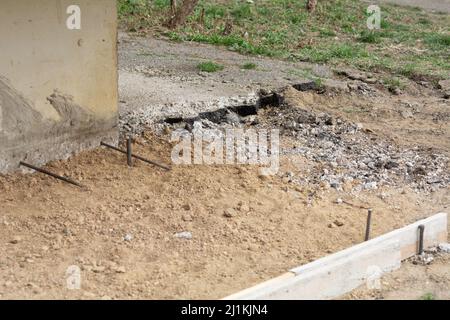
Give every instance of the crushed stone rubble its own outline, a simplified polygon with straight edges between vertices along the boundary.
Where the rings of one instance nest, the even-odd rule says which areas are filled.
[[[409,148],[403,148],[388,140],[377,135],[359,123],[352,123],[338,116],[334,116],[324,112],[316,112],[284,103],[279,105],[260,108],[257,114],[241,116],[230,109],[222,108],[214,112],[209,112],[207,117],[181,117],[176,123],[168,123],[162,120],[156,122],[154,120],[145,121],[146,117],[134,114],[130,117],[121,117],[121,127],[126,131],[141,132],[143,127],[150,127],[159,134],[167,129],[185,128],[191,131],[197,128],[222,130],[235,127],[248,127],[270,129],[280,129],[281,135],[294,141],[295,146],[291,148],[282,147],[279,153],[283,156],[301,155],[315,165],[313,169],[309,168],[302,174],[296,175],[291,172],[280,173],[291,182],[299,185],[318,184],[339,190],[343,189],[344,185],[352,185],[352,191],[375,190],[383,186],[408,186],[416,192],[431,192],[450,186],[450,174],[448,170],[448,157],[433,150],[418,146]]]
[[[309,175],[291,179],[298,183],[312,183],[323,182],[328,183],[330,187],[341,189],[344,183],[356,180],[362,182],[355,187],[356,191],[376,189],[383,185],[395,186],[401,183],[405,183],[417,191],[435,191],[440,188],[447,187],[450,182],[450,175],[447,170],[448,158],[444,155],[419,147],[415,147],[407,149],[398,147],[393,143],[378,137],[358,123],[352,123],[326,113],[315,113],[295,107],[285,106],[268,110],[266,126],[280,127],[282,134],[292,137],[295,141],[295,147],[281,150],[281,154],[288,155],[303,155],[306,159],[322,164],[322,170],[309,172]]]

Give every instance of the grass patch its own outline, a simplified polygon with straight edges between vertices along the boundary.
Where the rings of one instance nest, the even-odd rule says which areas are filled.
[[[247,62],[248,63],[244,63],[241,67],[243,69],[248,70],[252,70],[257,68],[257,65],[255,63]]]
[[[404,89],[406,85],[405,84],[400,78],[396,77],[391,77],[383,79],[383,83],[388,90],[392,92],[396,91],[398,89],[402,90],[403,89]]]
[[[438,49],[442,47],[446,48],[450,47],[450,34],[449,34],[429,33],[431,34],[426,34],[424,38],[425,43],[431,47],[429,48]]]
[[[327,46],[318,47],[310,46],[300,50],[300,54],[303,60],[318,63],[336,62],[341,60],[349,62],[356,59],[360,58],[369,57],[369,53],[365,49],[364,47],[348,43],[344,43],[342,44],[331,44]]]
[[[359,43],[360,42],[367,43],[379,43],[381,39],[380,34],[379,32],[373,31],[365,30],[361,32],[358,38]]]
[[[318,1],[317,8],[314,14],[308,13],[305,8],[306,0],[259,0],[252,3],[241,0],[201,0],[186,25],[170,31],[162,27],[170,13],[170,0],[118,0],[120,22],[123,28],[133,31],[164,35],[175,41],[193,41],[225,46],[231,50],[245,54],[269,56],[283,59],[304,60],[313,62],[355,66],[364,70],[383,70],[393,74],[416,78],[430,77],[445,78],[450,72],[448,59],[450,52],[450,16],[418,10],[413,8],[385,4],[381,5],[382,17],[380,30],[367,30],[367,4],[357,0]]]
[[[419,298],[422,300],[436,300],[436,296],[435,298],[434,294],[430,293],[426,293]]]
[[[220,71],[224,69],[225,68],[221,65],[211,61],[206,61],[208,62],[203,62],[198,64],[197,67],[200,71],[210,73]]]

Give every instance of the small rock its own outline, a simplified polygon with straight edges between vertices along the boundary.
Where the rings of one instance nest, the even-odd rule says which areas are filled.
[[[439,88],[446,92],[450,92],[450,79],[446,79],[448,80],[442,80],[438,82],[439,86]]]
[[[97,296],[95,294],[91,292],[85,291],[84,293],[83,291],[83,296],[89,299],[93,299]]]
[[[339,197],[336,201],[337,204],[342,204],[343,202],[344,201],[340,198]]]
[[[229,208],[225,210],[224,211],[224,217],[231,218],[237,215],[236,214],[236,213],[234,209],[230,208]]]
[[[446,253],[450,253],[450,243],[440,243],[438,247],[440,251]]]
[[[17,244],[22,241],[22,238],[19,236],[14,236],[12,240],[9,242],[12,244]]]
[[[377,189],[378,185],[377,187],[377,182],[369,182],[364,184],[364,189],[369,190],[373,190]]]
[[[399,95],[403,92],[397,87],[391,90],[391,92],[395,95]]]
[[[92,269],[93,272],[96,273],[100,273],[104,272],[106,268],[103,266],[94,266]]]
[[[181,239],[185,239],[189,240],[192,239],[192,233],[190,232],[185,231],[185,232],[176,233],[174,236],[177,238]]]
[[[427,265],[431,263],[434,259],[433,255],[431,254],[423,253],[423,254],[416,256],[415,261],[414,259],[413,263],[416,262],[415,264],[420,264]]]
[[[384,168],[389,169],[395,168],[399,167],[399,164],[397,162],[393,161],[388,161],[384,164]]]
[[[115,271],[117,273],[126,273],[126,271],[125,267],[121,266],[120,266],[116,268]]]
[[[333,222],[336,226],[340,227],[344,225],[344,223],[342,221],[336,220]]]
[[[245,203],[240,203],[239,207],[238,205],[238,210],[242,212],[246,213],[250,211],[250,209],[249,205],[248,205]]]
[[[191,215],[183,215],[182,218],[183,221],[188,222],[193,221],[193,219]]]
[[[233,112],[229,112],[225,117],[225,118],[226,123],[233,125],[237,125],[241,123],[241,118],[237,114]]]
[[[441,181],[443,180],[437,177],[432,177],[430,178],[429,178],[425,181],[429,184],[435,184],[443,182]]]
[[[126,234],[124,237],[124,241],[127,241],[128,242],[132,240],[133,238],[134,237],[130,234]]]
[[[369,84],[374,84],[378,82],[379,81],[375,78],[367,78],[363,79],[363,81]]]
[[[358,89],[358,84],[356,83],[348,83],[348,88],[352,91],[357,91]]]
[[[400,113],[402,117],[406,119],[409,118],[413,118],[413,114],[411,110],[402,110]]]
[[[330,183],[330,187],[331,187],[335,189],[339,189],[340,187],[340,186],[339,182],[335,181],[331,181]]]
[[[434,246],[434,247],[427,248],[426,251],[427,253],[436,254],[438,251],[438,247]]]

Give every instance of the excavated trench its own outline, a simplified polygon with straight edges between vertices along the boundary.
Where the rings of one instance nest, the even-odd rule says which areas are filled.
[[[213,123],[218,124],[226,123],[235,124],[239,122],[239,117],[246,117],[254,115],[257,115],[259,110],[267,108],[278,108],[284,103],[282,94],[279,93],[283,90],[282,89],[269,92],[262,90],[259,92],[255,103],[231,106],[227,106],[213,111],[201,112],[196,117],[189,117],[185,118],[181,117],[168,117],[160,122],[172,125],[186,124],[190,128],[194,122],[198,121],[207,120]],[[312,81],[302,83],[294,84],[291,86],[298,91],[309,91],[322,92],[316,82]]]

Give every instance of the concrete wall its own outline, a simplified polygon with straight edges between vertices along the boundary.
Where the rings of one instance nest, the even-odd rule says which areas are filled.
[[[50,160],[64,158],[83,149],[98,146],[101,140],[110,141],[117,140],[118,97],[117,78],[117,23],[116,0],[0,0],[0,173],[17,169],[19,161],[23,160],[40,166]],[[81,10],[81,29],[70,30],[65,23],[71,15],[66,12],[70,5],[78,5]]]

